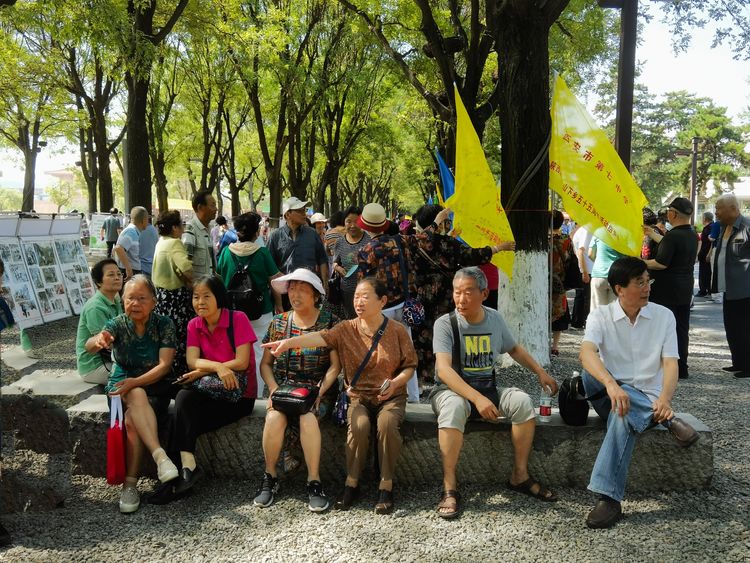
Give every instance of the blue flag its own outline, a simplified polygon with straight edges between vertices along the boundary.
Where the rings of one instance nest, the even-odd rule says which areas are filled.
[[[433,200],[432,196],[430,196],[427,201],[428,206],[429,205],[433,205]]]
[[[438,162],[443,195],[443,201],[447,201],[455,192],[455,184],[453,175],[437,149],[435,149],[435,155]]]

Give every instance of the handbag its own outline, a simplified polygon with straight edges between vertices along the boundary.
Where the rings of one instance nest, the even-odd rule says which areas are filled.
[[[346,388],[346,384],[342,382],[342,387],[340,391],[332,413],[332,419],[335,425],[344,427],[347,423],[347,416],[349,405],[349,398]],[[373,337],[371,346],[362,362],[356,372],[351,381],[350,388],[354,387],[368,363],[382,336],[386,328],[389,319],[385,317],[383,322]]]
[[[110,406],[110,424],[107,434],[107,461],[106,474],[107,482],[112,485],[120,485],[124,483],[126,475],[124,414],[123,413],[121,397],[116,395],[111,397]]]
[[[316,385],[292,382],[286,382],[279,385],[272,395],[271,398],[273,409],[289,416],[297,416],[305,414],[311,411],[319,395],[319,387]]]
[[[337,274],[335,274],[329,279],[328,288],[327,302],[333,305],[341,305],[343,302],[343,293],[341,285],[341,277]]]
[[[210,373],[192,382],[191,388],[216,400],[226,401],[236,403],[244,396],[248,382],[246,372],[234,372],[238,382],[238,388],[229,390],[225,387],[223,382],[216,373]],[[229,310],[229,326],[227,332],[232,350],[236,352],[233,327],[233,323],[234,311]]]
[[[403,304],[402,319],[405,324],[410,327],[417,327],[425,322],[425,309],[418,297],[414,298],[410,297],[408,282],[408,273],[404,258],[404,249],[399,240],[398,235],[394,239],[399,249],[399,260],[402,280],[404,301]]]
[[[454,309],[449,315],[453,337],[452,364],[454,371],[461,376],[464,381],[488,399],[497,407],[499,404],[499,396],[494,369],[490,376],[481,376],[466,378],[461,367],[460,336],[456,313]],[[469,418],[482,418],[475,405],[471,402],[471,412]]]
[[[587,397],[581,376],[577,373],[570,377],[565,378],[560,387],[558,397],[559,412],[561,417],[566,424],[574,426],[584,426],[587,422],[589,411],[589,401],[597,400],[604,397],[607,393],[605,388]],[[616,380],[618,385],[622,385],[622,381]]]

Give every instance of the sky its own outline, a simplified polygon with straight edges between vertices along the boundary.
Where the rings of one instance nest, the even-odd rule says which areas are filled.
[[[654,18],[642,27],[642,41],[637,50],[637,58],[641,64],[641,75],[638,80],[647,85],[651,93],[658,94],[679,90],[683,90],[713,99],[716,104],[727,107],[729,115],[737,118],[750,107],[750,61],[737,61],[732,58],[731,50],[726,47],[711,48],[712,31],[708,30],[694,32],[691,46],[687,52],[675,55],[671,45],[671,31]],[[73,166],[79,158],[75,146],[65,150],[59,146],[56,151],[49,146],[40,153],[37,165],[37,187],[43,188],[56,182],[55,178],[48,176],[44,172]],[[7,151],[0,151],[0,186],[21,188],[23,183],[23,170],[18,151]],[[595,100],[587,99],[586,106],[593,107]]]

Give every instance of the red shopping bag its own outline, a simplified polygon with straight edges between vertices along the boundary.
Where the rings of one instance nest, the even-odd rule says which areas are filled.
[[[107,482],[112,485],[119,485],[125,482],[126,471],[125,452],[125,439],[124,418],[121,398],[118,396],[111,397],[110,412],[110,426],[107,433]]]

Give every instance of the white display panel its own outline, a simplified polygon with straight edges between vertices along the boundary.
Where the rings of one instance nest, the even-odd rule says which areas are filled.
[[[29,270],[18,239],[14,237],[0,237],[0,257],[3,261],[5,268],[3,279],[3,297],[11,308],[16,322],[22,328],[42,324],[43,320],[37,297],[37,291],[34,284],[35,279]],[[38,268],[34,269],[38,276]]]
[[[64,237],[55,237],[54,242],[54,247],[58,263],[62,272],[62,278],[70,304],[74,313],[79,314],[85,302],[93,296],[95,292],[88,265],[80,239],[75,235]]]
[[[21,247],[34,287],[38,303],[44,322],[55,320],[67,317],[72,313],[63,278],[62,271],[57,261],[52,237],[36,237],[32,239],[22,239]]]

